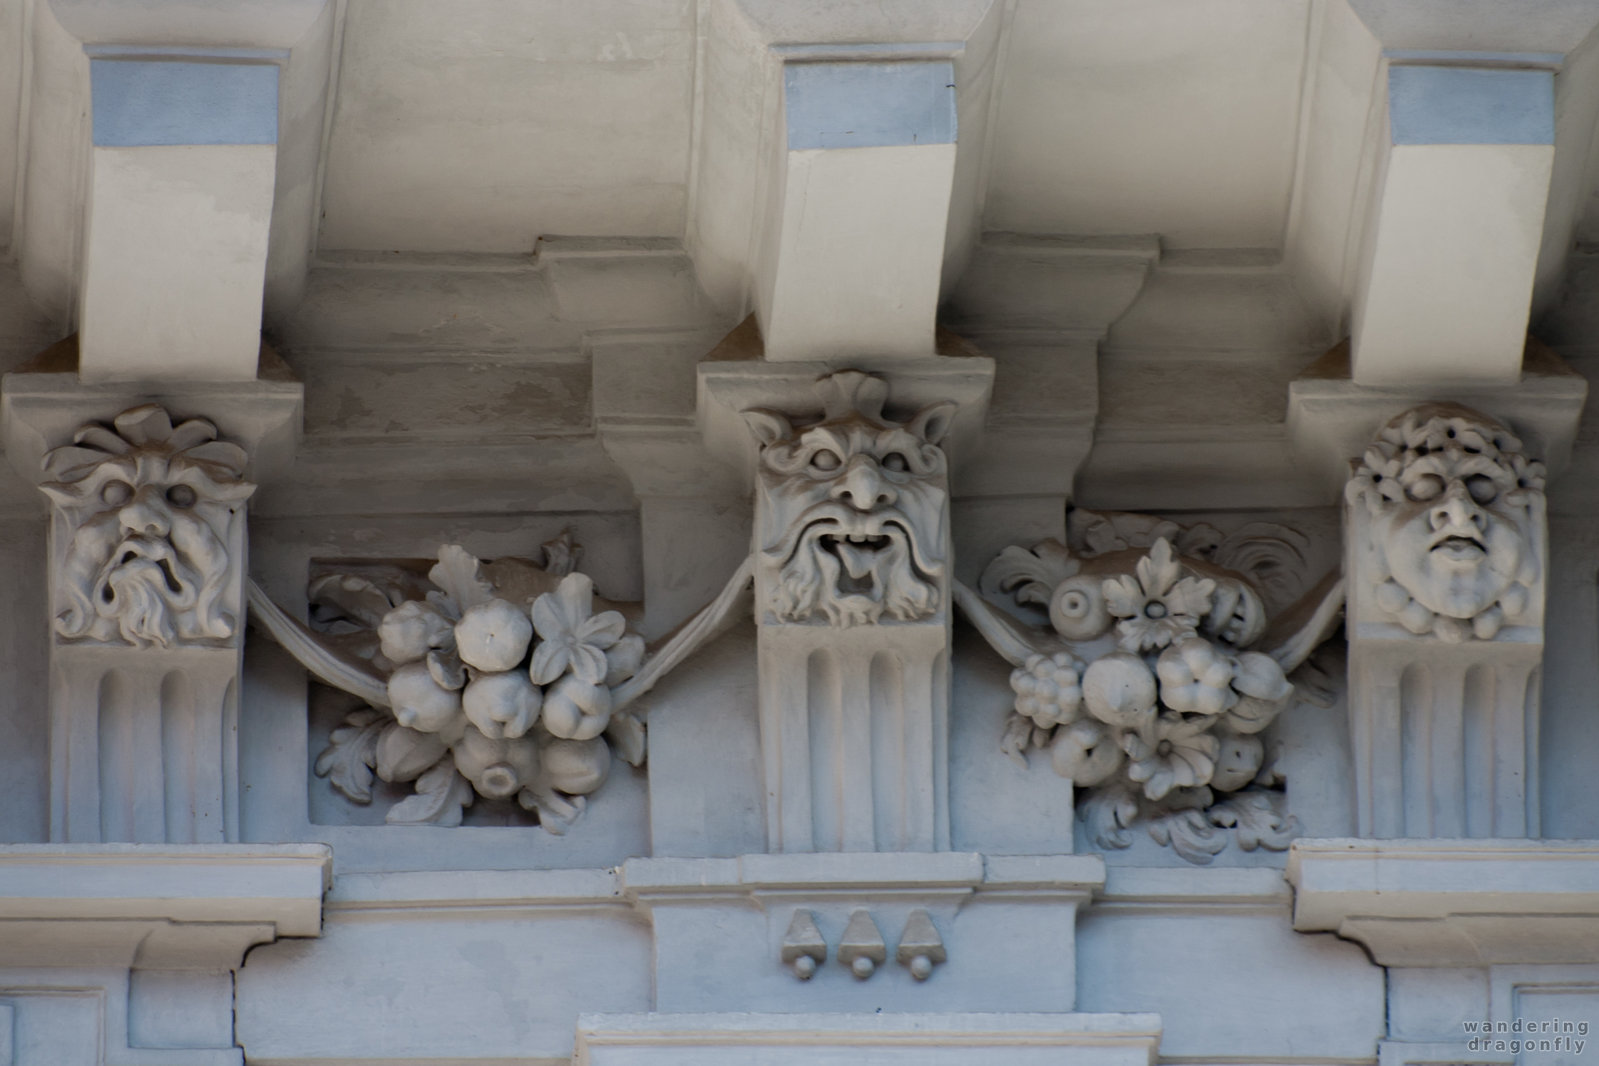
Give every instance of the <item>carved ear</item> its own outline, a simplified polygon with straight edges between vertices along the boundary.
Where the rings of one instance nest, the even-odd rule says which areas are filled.
[[[947,400],[936,402],[925,407],[914,416],[906,425],[907,430],[930,444],[937,445],[943,440],[950,428],[958,407],[956,403]]]
[[[753,408],[740,412],[761,446],[765,447],[790,438],[793,432],[792,424],[786,416],[774,410],[759,408]]]

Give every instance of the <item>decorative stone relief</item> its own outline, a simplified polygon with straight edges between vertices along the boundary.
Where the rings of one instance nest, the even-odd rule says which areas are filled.
[[[1524,455],[1521,441],[1503,426],[1481,414],[1456,404],[1427,404],[1409,410],[1385,425],[1354,469],[1345,491],[1350,505],[1364,508],[1366,521],[1351,523],[1362,565],[1357,578],[1372,589],[1372,600],[1382,615],[1416,635],[1433,634],[1447,642],[1494,639],[1505,625],[1525,624],[1530,609],[1541,609],[1541,584],[1544,568],[1543,465]]]
[[[788,416],[773,410],[753,409],[743,413],[760,444],[757,517],[759,606],[773,621],[822,624],[841,627],[929,618],[943,606],[942,584],[948,557],[947,462],[940,445],[956,406],[950,402],[931,403],[903,423],[884,419],[887,382],[858,371],[841,371],[820,380],[824,411],[820,421],[797,427]]]
[[[243,505],[256,487],[242,478],[248,457],[242,448],[218,439],[215,425],[203,419],[188,419],[174,427],[166,409],[153,403],[123,411],[108,425],[92,421],[75,432],[72,444],[49,451],[43,462],[52,479],[39,486],[54,504],[53,567],[54,630],[64,640],[130,645],[216,644],[235,637],[239,618],[238,556],[242,545]]]
[[[1288,812],[1269,728],[1295,695],[1292,673],[1337,624],[1344,594],[1334,573],[1289,607],[1286,596],[1300,591],[1303,557],[1293,531],[1257,524],[1225,539],[1205,525],[1187,531],[1170,522],[1136,516],[1086,516],[1074,515],[1077,551],[1056,541],[1006,549],[986,568],[979,585],[993,599],[1009,598],[1016,612],[1047,616],[1049,627],[1021,624],[964,586],[956,585],[956,600],[994,648],[1011,663],[1015,705],[1000,747],[1023,766],[1029,749],[1048,750],[1055,771],[1082,790],[1078,810],[1096,847],[1128,848],[1128,828],[1142,824],[1153,839],[1194,863],[1209,863],[1232,836],[1243,850],[1286,848],[1298,827]]]
[[[901,850],[933,850],[948,846],[946,759],[949,619],[949,517],[946,455],[940,447],[957,405],[943,400],[924,405],[901,421],[884,413],[890,386],[886,379],[847,369],[817,382],[820,412],[813,417],[760,408],[743,411],[759,445],[754,537],[762,747],[769,850],[779,852]]]
[[[1510,429],[1484,414],[1456,404],[1429,403],[1404,411],[1383,426],[1352,471],[1345,493],[1345,568],[1349,578],[1349,704],[1355,775],[1357,831],[1363,836],[1393,838],[1538,836],[1539,825],[1537,761],[1547,549],[1543,467]]]
[[[484,564],[457,545],[443,546],[422,587],[402,577],[381,583],[356,575],[324,575],[310,589],[314,615],[333,632],[317,633],[293,621],[253,584],[249,598],[256,618],[314,675],[368,703],[348,716],[315,762],[315,771],[357,804],[372,802],[374,775],[387,782],[414,783],[415,793],[386,812],[388,824],[460,825],[464,809],[478,800],[518,803],[552,833],[563,833],[609,776],[613,752],[634,767],[645,761],[645,727],[628,706],[726,621],[750,577],[746,564],[719,597],[646,661],[646,646],[617,607],[597,597],[590,577],[573,569],[580,551],[565,537],[544,545],[544,566],[511,558]]]

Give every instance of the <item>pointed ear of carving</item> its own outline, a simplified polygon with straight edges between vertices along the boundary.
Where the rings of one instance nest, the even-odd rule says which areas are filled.
[[[947,400],[933,403],[920,410],[906,425],[907,430],[930,444],[938,445],[948,433],[958,408],[956,403]]]
[[[740,413],[763,448],[791,437],[793,431],[792,424],[786,416],[774,410],[759,408],[751,408]]]

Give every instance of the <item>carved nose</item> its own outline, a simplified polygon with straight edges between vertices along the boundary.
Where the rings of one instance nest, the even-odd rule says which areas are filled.
[[[834,487],[831,494],[834,499],[844,502],[858,511],[869,512],[879,507],[893,504],[897,499],[897,493],[882,477],[877,464],[868,457],[858,456],[851,464],[845,475]]]
[[[1485,529],[1486,517],[1481,508],[1472,497],[1461,480],[1452,480],[1440,503],[1431,510],[1430,517],[1432,528],[1438,530],[1449,527],[1460,528],[1470,526],[1481,532]]]
[[[144,486],[119,510],[118,517],[123,530],[148,537],[166,537],[170,531],[170,514],[153,486]]]

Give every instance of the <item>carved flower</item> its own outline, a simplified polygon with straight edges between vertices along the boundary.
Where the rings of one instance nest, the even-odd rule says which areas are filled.
[[[1016,694],[1015,707],[1017,713],[1032,720],[1038,727],[1049,728],[1068,722],[1076,717],[1081,703],[1082,692],[1079,682],[1080,664],[1067,653],[1058,652],[1050,656],[1035,655],[1028,658],[1023,667],[1013,670],[1009,683]]]
[[[1212,716],[1220,714],[1237,702],[1238,696],[1231,685],[1234,673],[1233,664],[1207,640],[1191,637],[1177,642],[1163,652],[1156,663],[1156,671],[1160,681],[1160,697],[1165,706],[1176,712]]]
[[[541,640],[534,652],[530,669],[531,678],[537,684],[549,684],[568,671],[591,686],[603,684],[609,669],[606,654],[624,636],[625,622],[620,613],[613,611],[592,615],[593,583],[586,575],[575,572],[563,578],[555,591],[539,596],[532,608],[532,623]]]
[[[1144,784],[1144,794],[1150,801],[1159,801],[1174,789],[1205,785],[1210,781],[1218,751],[1218,739],[1207,731],[1211,721],[1207,719],[1184,720],[1179,714],[1164,714],[1157,718],[1153,744],[1135,732],[1123,736],[1122,745],[1130,760],[1126,773],[1130,780]]]
[[[1175,641],[1195,634],[1199,622],[1209,612],[1214,580],[1182,576],[1182,567],[1167,539],[1161,538],[1155,542],[1148,555],[1138,561],[1135,574],[1106,579],[1103,588],[1106,604],[1111,614],[1120,620],[1117,627],[1122,647],[1128,651],[1141,652],[1165,647]]]
[[[1404,499],[1405,491],[1399,476],[1403,466],[1402,457],[1396,445],[1379,440],[1368,448],[1361,463],[1346,485],[1346,498],[1352,503],[1363,500],[1374,510],[1383,500],[1396,501]]]

